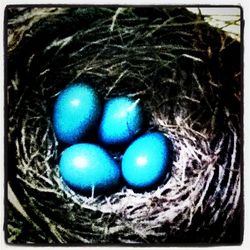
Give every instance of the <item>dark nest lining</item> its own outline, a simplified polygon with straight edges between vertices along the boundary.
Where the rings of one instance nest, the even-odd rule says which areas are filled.
[[[6,88],[7,100],[7,160],[8,200],[7,207],[6,236],[7,241],[13,243],[87,243],[91,244],[150,243],[240,243],[242,235],[240,226],[242,216],[241,193],[241,117],[240,113],[241,101],[241,82],[240,43],[232,39],[220,30],[209,26],[201,16],[190,13],[184,8],[102,8],[98,7],[78,8],[24,8],[8,7],[6,11],[7,21],[7,83]],[[137,193],[125,187],[109,196],[85,197],[75,193],[64,185],[58,174],[58,160],[61,150],[55,137],[51,122],[51,115],[54,101],[60,90],[72,82],[85,82],[91,84],[104,99],[120,95],[126,95],[139,99],[143,105],[148,118],[147,130],[156,129],[163,131],[173,144],[173,160],[170,178],[153,191],[142,193]]]

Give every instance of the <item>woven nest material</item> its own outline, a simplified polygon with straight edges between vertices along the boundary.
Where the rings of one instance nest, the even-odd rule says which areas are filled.
[[[7,17],[7,104],[8,154],[7,160],[8,184],[7,231],[6,238],[9,243],[83,243],[94,244],[147,243],[151,244],[170,243],[221,243],[240,242],[241,202],[241,117],[240,113],[241,101],[241,84],[240,43],[227,36],[223,31],[212,27],[204,21],[203,17],[192,13],[183,8],[134,8],[130,7],[120,8],[83,7],[77,8],[58,7],[54,8],[37,7],[19,8],[9,6],[6,11]],[[55,99],[59,92],[68,84],[74,82],[83,82],[91,84],[105,100],[115,96],[126,95],[141,100],[148,120],[147,130],[160,130],[172,141],[173,155],[170,177],[157,188],[150,191],[137,193],[126,187],[111,195],[86,197],[71,191],[62,181],[58,172],[58,161],[61,151],[52,127],[51,116]]]

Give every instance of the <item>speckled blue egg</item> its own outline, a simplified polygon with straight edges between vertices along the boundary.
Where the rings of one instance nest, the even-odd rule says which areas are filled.
[[[165,177],[168,171],[169,151],[167,141],[165,137],[162,133],[158,132],[153,132],[151,133],[147,133],[143,135],[133,142],[127,149],[124,154],[122,161],[122,174],[128,185],[133,188],[138,189],[147,189],[152,187],[160,181]]]
[[[59,165],[60,173],[63,179],[68,186],[77,191],[90,192],[94,189],[95,192],[102,193],[117,187],[119,184],[121,176],[121,172],[119,167],[113,159],[104,149],[97,145],[88,143],[79,143],[69,147],[63,151],[60,160]]]
[[[94,128],[99,120],[101,113],[101,107],[100,102],[97,95],[93,89],[89,86],[84,84],[73,84],[63,90],[59,95],[55,103],[53,117],[53,122],[55,133],[58,139],[62,142],[68,144],[72,144],[77,143],[87,135],[90,130]]]
[[[141,131],[143,122],[143,117],[141,105],[139,104],[139,100],[134,100],[128,97],[116,97],[108,100],[104,107],[104,111],[100,126],[99,125],[98,135],[100,142],[106,145],[112,145],[110,146],[119,145],[123,145],[128,143],[135,138],[136,135]]]

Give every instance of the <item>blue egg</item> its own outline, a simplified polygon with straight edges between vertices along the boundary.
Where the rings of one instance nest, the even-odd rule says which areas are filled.
[[[63,142],[67,144],[73,144],[78,142],[88,134],[88,132],[96,126],[100,116],[101,112],[101,107],[100,102],[97,95],[93,89],[89,86],[84,84],[72,84],[61,92],[58,97],[55,103],[53,117],[53,122],[55,133],[58,139]]]
[[[143,120],[142,109],[139,103],[139,100],[134,100],[128,97],[118,97],[111,99],[105,104],[103,116],[99,128],[98,134],[100,142],[106,145],[114,146],[115,145],[121,145],[126,144],[135,138],[136,135],[140,132],[142,128]]]
[[[143,135],[133,142],[127,149],[124,154],[122,161],[122,174],[124,178],[130,187],[137,189],[145,189],[149,188],[153,186],[163,179],[166,175],[168,171],[169,152],[167,140],[163,134],[159,132],[151,132]]]
[[[78,191],[87,192],[91,192],[94,188],[94,192],[103,193],[107,191],[107,190],[111,190],[119,185],[121,177],[121,172],[119,167],[117,164],[106,151],[99,146],[94,144],[86,143],[80,143],[69,147],[63,151],[60,160],[59,165],[60,173],[63,179],[68,186]]]

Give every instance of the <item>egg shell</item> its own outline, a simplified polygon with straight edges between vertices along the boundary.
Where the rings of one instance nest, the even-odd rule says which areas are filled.
[[[128,97],[117,97],[111,99],[107,101],[104,107],[104,110],[98,132],[98,137],[101,143],[108,146],[125,145],[127,144],[135,138],[137,134],[141,131],[143,123],[143,119],[142,108],[138,100],[134,100]]]
[[[147,189],[153,187],[165,178],[168,171],[169,151],[167,140],[163,134],[159,132],[153,132],[151,133],[147,133],[143,135],[133,142],[126,150],[122,159],[122,174],[125,180],[130,187],[137,189]]]
[[[55,133],[58,140],[66,144],[72,144],[77,143],[87,136],[90,131],[97,126],[101,113],[101,107],[100,102],[97,95],[93,89],[89,86],[85,84],[73,84],[63,90],[59,95],[54,105],[53,122]]]
[[[120,168],[114,160],[104,149],[97,145],[88,143],[80,143],[69,147],[63,151],[60,159],[59,166],[60,173],[63,179],[67,185],[73,189],[78,191],[87,193],[91,193],[93,187],[95,193],[104,193],[114,189],[119,185],[121,178],[121,173]]]

